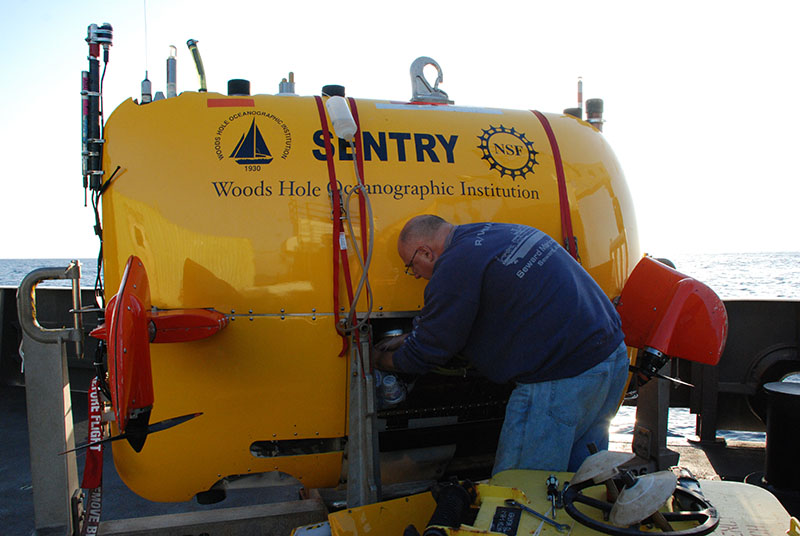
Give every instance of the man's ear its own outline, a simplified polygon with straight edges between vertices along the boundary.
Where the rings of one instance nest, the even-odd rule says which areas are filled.
[[[430,262],[434,262],[434,253],[432,248],[428,245],[422,245],[421,248],[425,258]]]

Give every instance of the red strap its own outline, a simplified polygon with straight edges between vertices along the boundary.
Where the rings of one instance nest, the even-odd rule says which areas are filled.
[[[91,443],[99,441],[103,439],[102,418],[102,414],[99,393],[99,386],[98,379],[96,376],[92,381],[88,395],[88,407],[89,411],[88,426],[88,442]],[[87,448],[83,477],[81,487],[85,489],[92,489],[100,486],[102,479],[103,451],[103,444],[98,444]]]
[[[94,536],[99,534],[99,529],[102,506],[102,489],[99,487],[88,490],[85,506],[85,512],[83,525],[81,529],[81,536]]]
[[[549,141],[553,155],[557,178],[561,218],[562,233],[566,250],[580,263],[577,248],[577,242],[573,230],[565,177],[561,155],[555,135],[548,120],[541,112],[533,110],[532,112],[540,121],[545,131]]]
[[[361,130],[358,112],[356,102],[351,96],[348,100],[352,114],[358,130],[355,137],[356,159],[357,167],[359,174],[358,180],[360,185],[363,186],[365,181],[364,176],[364,167],[362,141],[362,136],[359,135]],[[362,254],[365,262],[367,257],[367,229],[366,220],[367,216],[365,199],[363,193],[363,191],[359,190],[359,209],[361,233],[362,245]]]
[[[349,264],[346,249],[340,248],[340,240],[343,230],[341,218],[341,200],[335,175],[335,170],[333,160],[333,150],[324,107],[321,97],[315,96],[323,134],[326,151],[326,159],[333,207],[333,288],[334,314],[335,326],[338,330],[340,318],[339,313],[340,308],[339,293],[339,268],[340,256],[345,278],[348,293],[351,302],[353,293],[349,270]],[[345,334],[341,334],[342,340],[342,349],[339,356],[344,356],[347,351],[348,340]]]
[[[345,280],[346,288],[349,300],[349,303],[352,303],[353,297],[354,295],[352,283],[350,275],[348,253],[345,248],[340,248],[341,260],[343,269],[343,273]],[[340,225],[340,235],[344,241],[344,236],[343,225]],[[349,319],[352,321],[355,319]]]
[[[360,186],[364,186],[365,181],[364,176],[364,167],[362,137],[360,135],[361,129],[357,106],[355,99],[351,97],[348,100],[353,117],[357,127],[355,138],[355,155],[358,174],[357,180]],[[362,255],[365,263],[368,255],[367,216],[365,195],[363,190],[358,190],[359,202],[359,216],[362,246]],[[360,341],[360,336],[357,331],[354,335],[357,345]],[[350,321],[355,324],[356,319],[354,316]]]

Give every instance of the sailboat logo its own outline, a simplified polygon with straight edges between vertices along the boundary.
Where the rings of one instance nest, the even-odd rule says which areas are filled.
[[[253,164],[267,164],[271,162],[273,158],[267,146],[261,133],[253,119],[250,127],[247,132],[242,135],[230,157],[235,159],[238,164],[246,165]]]

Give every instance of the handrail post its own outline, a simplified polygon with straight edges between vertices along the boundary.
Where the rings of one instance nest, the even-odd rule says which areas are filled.
[[[34,505],[35,534],[55,534],[74,535],[78,521],[73,514],[73,498],[80,490],[75,452],[60,454],[75,447],[73,419],[65,342],[82,343],[83,336],[80,324],[58,329],[46,329],[39,324],[36,314],[36,287],[41,281],[49,279],[72,279],[74,288],[80,287],[80,264],[74,260],[67,268],[41,268],[33,271],[24,278],[17,294],[18,314],[23,333],[23,352],[32,482]]]

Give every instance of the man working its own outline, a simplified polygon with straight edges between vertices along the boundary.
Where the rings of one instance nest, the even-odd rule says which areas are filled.
[[[588,273],[556,242],[538,229],[520,225],[497,223],[479,223],[455,226],[434,215],[422,215],[409,220],[398,238],[398,251],[408,274],[429,280],[424,293],[424,304],[413,330],[396,350],[375,350],[376,367],[419,375],[447,362],[454,354],[463,354],[487,378],[496,383],[517,382],[509,400],[492,474],[508,469],[576,470],[589,453],[586,445],[593,442],[599,449],[607,449],[609,420],[613,417],[626,382],[629,363],[618,316],[612,304]]]

